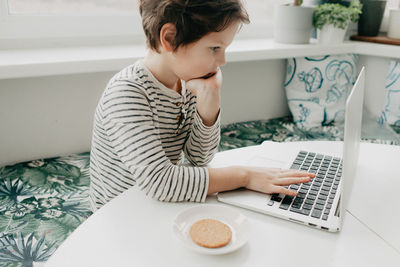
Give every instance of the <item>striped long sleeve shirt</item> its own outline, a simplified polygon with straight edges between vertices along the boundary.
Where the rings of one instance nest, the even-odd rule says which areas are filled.
[[[209,177],[208,170],[205,166],[212,158],[217,151],[220,138],[220,115],[214,125],[209,127],[204,125],[196,109],[196,96],[182,88],[182,95],[168,88],[159,82],[144,65],[140,60],[115,75],[108,84],[98,104],[95,112],[90,160],[90,197],[94,211],[130,187],[137,186],[148,195],[160,201],[189,201],[204,202],[208,191]],[[185,156],[192,166],[181,165]]]

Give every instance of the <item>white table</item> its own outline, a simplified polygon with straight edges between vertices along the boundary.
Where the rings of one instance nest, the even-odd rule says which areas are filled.
[[[343,229],[340,233],[329,233],[243,209],[236,208],[248,218],[251,228],[250,241],[242,248],[232,253],[224,255],[206,255],[193,252],[183,245],[173,234],[172,225],[174,218],[183,210],[189,207],[202,204],[190,203],[162,203],[149,198],[136,188],[132,188],[111,201],[76,229],[47,262],[46,267],[79,266],[206,266],[362,266],[400,266],[400,253],[388,241],[374,233],[360,221],[348,213],[346,217]],[[211,166],[245,163],[256,154],[261,153],[262,145],[218,153]],[[362,144],[361,148],[359,168],[365,168],[370,171],[371,152],[375,152],[375,157],[383,157],[389,150],[400,157],[400,149],[382,145]],[[316,148],[337,152],[342,144],[337,142],[294,142],[285,145],[311,149]],[[357,193],[355,200],[351,200],[350,207],[357,208],[357,201],[363,199],[364,193]],[[396,189],[374,190],[379,193],[399,190],[399,181],[394,181]],[[216,200],[215,196],[209,196],[206,203],[224,205]],[[354,191],[365,190],[369,185],[360,186],[356,180]],[[400,180],[400,171],[387,166]],[[379,164],[394,164],[389,160],[383,160]],[[398,201],[392,205],[396,208],[399,215]],[[376,185],[372,183],[371,191]],[[363,216],[363,209],[359,212]],[[285,155],[282,153],[278,158]]]

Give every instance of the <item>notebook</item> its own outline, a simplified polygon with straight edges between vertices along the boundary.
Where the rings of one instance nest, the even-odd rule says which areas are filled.
[[[217,194],[218,201],[274,216],[312,227],[332,232],[340,231],[342,226],[345,212],[351,192],[354,180],[358,158],[360,141],[363,106],[365,75],[365,69],[363,66],[346,102],[344,129],[344,138],[342,154],[334,156],[301,149],[297,151],[284,151],[293,154],[293,159],[287,167],[315,173],[316,177],[308,183],[291,185],[287,188],[298,191],[296,198],[279,194],[265,194],[245,189],[222,192]]]

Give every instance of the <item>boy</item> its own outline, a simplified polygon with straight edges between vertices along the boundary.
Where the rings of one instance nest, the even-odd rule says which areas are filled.
[[[122,70],[111,79],[96,108],[92,144],[90,170],[91,177],[90,194],[95,210],[131,186],[137,185],[148,195],[161,201],[191,201],[204,202],[208,194],[242,187],[267,193],[282,193],[296,196],[296,193],[285,188],[288,184],[308,182],[314,174],[290,170],[247,167],[233,167],[213,169],[205,167],[217,151],[220,135],[220,89],[222,82],[221,66],[225,65],[225,50],[232,41],[240,26],[249,22],[247,14],[239,0],[160,0],[140,0],[139,5],[149,50],[145,58]],[[181,166],[184,154],[192,166]]]

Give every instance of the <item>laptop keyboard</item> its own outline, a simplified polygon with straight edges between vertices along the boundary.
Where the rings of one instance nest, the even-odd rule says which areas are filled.
[[[273,194],[268,205],[272,205],[277,202],[280,203],[279,208],[292,211],[307,216],[311,216],[315,218],[322,218],[323,220],[327,220],[337,191],[339,186],[340,179],[342,175],[342,160],[338,158],[310,152],[300,151],[292,164],[291,169],[300,170],[316,174],[315,178],[310,181],[310,182],[302,184],[294,184],[285,187],[298,192],[296,197],[286,195],[282,198],[277,194]]]

